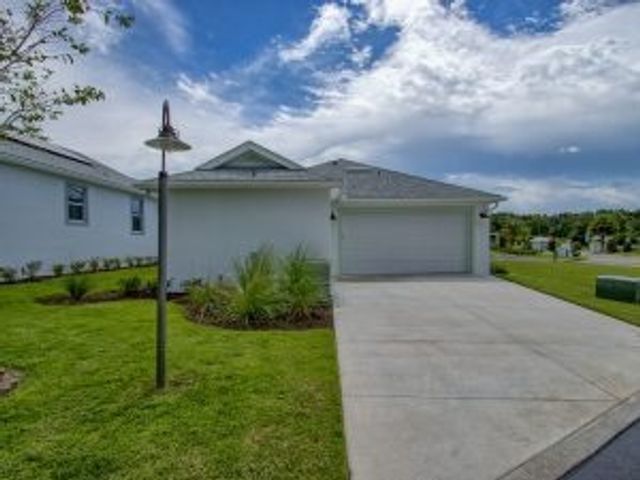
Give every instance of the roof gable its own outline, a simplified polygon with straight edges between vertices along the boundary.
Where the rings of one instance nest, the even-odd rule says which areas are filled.
[[[304,168],[302,166],[252,141],[247,141],[235,147],[196,167],[196,170],[213,170],[222,169],[245,170],[299,170]]]

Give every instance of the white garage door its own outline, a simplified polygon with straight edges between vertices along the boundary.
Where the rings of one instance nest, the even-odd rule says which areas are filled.
[[[435,208],[380,210],[342,210],[340,217],[340,250],[341,274],[346,275],[389,274],[410,274],[460,272],[470,272],[470,231],[469,210],[463,207]]]

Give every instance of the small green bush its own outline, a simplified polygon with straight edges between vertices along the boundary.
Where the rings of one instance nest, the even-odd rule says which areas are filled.
[[[504,265],[500,264],[492,263],[491,266],[491,274],[494,275],[507,275],[509,272],[507,268]]]
[[[142,292],[143,282],[139,276],[135,275],[129,277],[121,278],[118,283],[120,292],[123,296],[128,297],[133,297],[140,296]]]
[[[214,318],[220,322],[224,323],[229,321],[228,312],[230,300],[233,291],[232,287],[222,284],[200,283],[194,283],[188,287],[186,291],[187,295],[188,307],[192,318],[199,323],[207,323]]]
[[[92,257],[88,262],[89,268],[91,272],[95,273],[99,271],[100,269],[101,263],[101,259],[97,257]]]
[[[277,288],[275,274],[276,258],[271,248],[263,247],[248,255],[245,259],[236,261],[234,267],[237,285],[232,291],[229,300],[228,311],[231,316],[247,327],[254,327],[267,323],[278,315],[282,308],[282,299]]]
[[[63,263],[57,263],[52,265],[52,272],[55,277],[59,277],[63,275],[64,272],[66,267]]]
[[[15,268],[9,267],[2,267],[0,270],[0,274],[2,278],[5,283],[13,283],[16,281],[17,277],[17,271]]]
[[[617,239],[612,238],[606,241],[606,249],[607,253],[616,253],[618,250],[618,244],[616,240]]]
[[[83,276],[70,276],[65,278],[64,284],[64,288],[70,299],[76,302],[81,301],[87,294],[91,290],[91,285],[89,277]]]
[[[78,274],[82,272],[85,269],[87,262],[83,260],[77,260],[70,263],[70,269],[73,274]]]
[[[158,283],[157,279],[152,279],[154,280],[147,280],[144,284],[142,290],[142,292],[143,296],[148,297],[156,297],[158,292]]]
[[[42,267],[42,261],[30,261],[25,264],[21,269],[22,276],[27,278],[30,282],[36,280],[37,276],[40,271]]]
[[[308,259],[306,251],[302,247],[298,247],[295,251],[286,257],[282,266],[280,285],[279,285],[285,301],[287,312],[297,318],[310,318],[313,310],[322,300],[322,288],[320,284],[319,279]]]

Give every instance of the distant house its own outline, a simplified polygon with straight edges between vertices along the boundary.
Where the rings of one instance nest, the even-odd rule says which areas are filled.
[[[548,250],[551,239],[550,237],[542,236],[537,236],[530,239],[530,245],[531,249],[537,252],[543,252]]]
[[[52,264],[98,257],[152,256],[156,253],[156,207],[154,198],[134,186],[134,180],[97,161],[77,152],[42,141],[11,135],[0,140],[0,266],[18,268],[30,261],[43,261],[43,273],[49,272]]]
[[[194,278],[215,280],[232,272],[233,261],[268,243],[280,253],[289,252],[298,245],[306,246],[311,257],[329,262],[333,276],[372,275],[418,275],[434,273],[458,273],[489,274],[489,212],[492,205],[505,199],[501,196],[353,161],[340,159],[307,168],[253,142],[246,142],[190,171],[169,175],[169,277],[173,279],[172,288],[179,288],[180,283]],[[156,181],[141,182],[142,188],[156,189]]]

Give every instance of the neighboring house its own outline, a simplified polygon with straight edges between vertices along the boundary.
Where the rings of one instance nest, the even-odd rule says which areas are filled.
[[[190,171],[171,175],[169,179],[169,275],[176,290],[183,281],[198,278],[215,279],[232,274],[233,261],[267,243],[283,254],[303,244],[312,257],[330,262],[333,276],[363,275],[451,273],[470,273],[485,275],[489,273],[489,210],[504,197],[346,160],[337,160],[306,168],[252,142],[246,142]],[[150,190],[157,188],[154,180],[148,180],[140,186]]]
[[[588,240],[588,247],[589,253],[594,254],[598,254],[607,253],[607,249],[606,247],[608,243],[613,237],[605,234],[604,238],[598,234],[593,234]]]
[[[538,236],[531,238],[530,243],[531,249],[537,252],[544,252],[548,250],[551,239],[550,237],[542,236]]]
[[[43,273],[49,273],[52,263],[63,263],[67,265],[73,260],[85,260],[94,257],[156,256],[156,204],[154,199],[134,186],[134,180],[85,155],[42,141],[11,135],[0,140],[0,266],[18,268],[30,261],[43,261]]]

